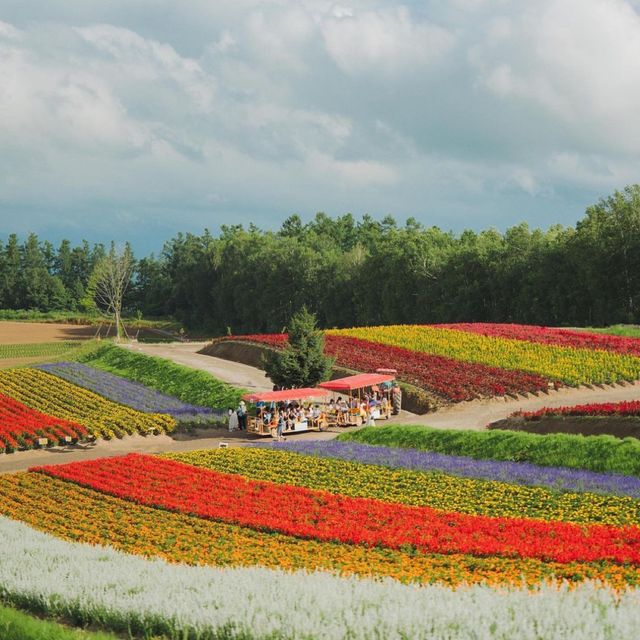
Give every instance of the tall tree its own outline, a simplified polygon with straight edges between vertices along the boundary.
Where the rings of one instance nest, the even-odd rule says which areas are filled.
[[[89,302],[109,314],[113,315],[116,328],[116,340],[120,342],[122,335],[122,308],[124,297],[131,282],[134,266],[134,260],[132,252],[128,244],[121,250],[117,250],[112,242],[110,250],[95,266],[87,288]]]
[[[329,378],[334,359],[329,358],[324,355],[324,334],[316,328],[316,317],[304,307],[292,317],[289,328],[288,342],[283,350],[273,352],[266,358],[264,363],[266,373],[277,386],[290,388],[312,387]]]

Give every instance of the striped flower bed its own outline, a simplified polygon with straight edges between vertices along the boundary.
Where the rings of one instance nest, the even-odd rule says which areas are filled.
[[[543,392],[564,384],[572,385],[611,383],[640,379],[640,340],[636,339],[533,326],[477,323],[434,325],[400,325],[329,330],[325,332],[325,353],[335,358],[339,366],[362,371],[371,371],[380,367],[397,369],[400,380],[421,388],[444,401],[459,402],[477,398]],[[254,334],[242,336],[232,336],[220,339],[264,344],[272,348],[282,348],[287,340],[286,334]]]
[[[640,528],[599,525],[577,525],[566,522],[548,522],[518,518],[495,518],[438,511],[428,507],[413,507],[364,498],[349,498],[325,492],[249,480],[241,477],[198,468],[175,461],[134,454],[121,457],[38,468],[37,471],[138,503],[224,522],[306,538],[396,549],[410,547],[424,553],[464,553],[531,558],[561,562],[606,560],[618,563],[640,563]]]
[[[526,325],[490,323],[458,323],[433,325],[437,327],[488,336],[499,337],[559,346],[610,351],[625,354],[640,356],[640,339],[613,335],[591,333],[587,331],[582,331]]]
[[[213,450],[171,454],[166,457],[227,474],[232,473],[254,480],[266,480],[270,482],[332,493],[353,498],[370,498],[386,502],[428,507],[446,512],[456,511],[464,514],[510,518],[522,517],[545,520],[558,520],[585,524],[640,525],[640,501],[627,497],[595,495],[590,493],[560,492],[540,487],[530,487],[501,482],[459,477],[441,473],[386,468],[328,458],[295,454],[279,450],[235,449]]]
[[[544,417],[559,416],[612,416],[635,417],[640,416],[640,401],[624,401],[616,403],[598,403],[557,407],[547,407],[531,412],[518,411],[514,413],[509,417],[520,417],[530,420],[536,420]]]
[[[571,385],[602,383],[614,383],[624,380],[635,380],[640,378],[640,357],[632,355],[600,350],[547,344],[485,335],[478,333],[434,326],[397,325],[334,330],[327,334],[355,337],[377,343],[484,365],[519,371],[524,371]]]
[[[62,541],[5,518],[0,518],[0,535],[5,550],[0,568],[0,593],[4,600],[56,616],[75,619],[141,637],[200,638],[316,638],[326,640],[390,638],[414,638],[418,640],[517,638],[525,640],[544,638],[633,638],[640,624],[640,596],[636,590],[619,594],[594,582],[570,589],[561,584],[544,585],[533,592],[523,587],[499,591],[483,585],[455,591],[436,585],[419,588],[398,583],[343,578],[325,573],[288,573],[261,568],[219,569],[169,564],[160,560],[149,560],[105,548]]]
[[[457,402],[479,398],[547,390],[553,383],[550,379],[525,372],[508,370],[415,351],[399,347],[380,344],[369,340],[346,336],[327,334],[325,341],[325,353],[334,358],[339,366],[362,371],[373,371],[380,366],[396,369],[400,380],[424,389],[450,402]],[[254,334],[242,336],[230,336],[219,340],[231,340],[262,344],[278,349],[283,347],[287,338],[287,334]]]
[[[57,418],[32,409],[9,397],[0,394],[0,452],[11,452],[21,448],[31,448],[37,444],[38,439],[45,438],[56,444],[62,441],[67,437],[74,439],[80,439],[87,435],[87,431],[82,425],[66,420]]]
[[[184,402],[174,397],[156,391],[140,383],[131,381],[116,375],[76,362],[58,362],[38,365],[37,368],[94,392],[110,400],[127,406],[145,413],[161,413],[170,415],[178,421],[187,422],[199,422],[204,423],[219,419],[220,415],[209,408],[192,405]]]
[[[291,441],[276,443],[257,443],[252,446],[287,452],[335,459],[385,467],[427,472],[438,471],[450,475],[524,485],[545,487],[554,490],[577,492],[590,492],[624,496],[640,499],[640,478],[618,474],[599,473],[564,467],[546,467],[523,462],[480,460],[465,456],[446,455],[433,452],[371,445],[332,440],[328,441]]]
[[[110,401],[97,394],[38,369],[25,368],[0,370],[0,393],[9,396],[34,410],[82,425],[89,434],[107,439],[137,433],[145,434],[158,432],[171,431],[175,428],[175,420],[170,416],[163,414],[147,414]]]
[[[513,472],[522,483],[487,477],[498,470],[461,457],[418,455],[385,447],[364,447],[345,442],[284,443],[277,446],[243,447],[154,456],[136,454],[32,469],[29,473],[0,476],[0,528],[5,558],[0,564],[0,598],[42,611],[75,616],[88,623],[143,637],[230,637],[247,632],[251,637],[364,638],[528,638],[553,637],[634,638],[640,581],[640,499],[615,492],[617,476],[587,474],[585,483],[604,489],[599,495],[579,485],[579,471],[506,463],[501,472]],[[534,484],[537,470],[546,483]]]

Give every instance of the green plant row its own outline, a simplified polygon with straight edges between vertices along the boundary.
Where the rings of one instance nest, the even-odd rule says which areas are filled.
[[[480,431],[456,430],[443,430],[422,426],[400,425],[390,425],[381,427],[368,427],[356,432],[341,434],[338,439],[376,445],[427,450],[445,454],[468,456],[478,459],[527,462],[544,466],[560,466],[593,471],[640,476],[640,440],[633,438],[620,439],[609,435],[589,436],[558,434],[541,435],[521,432],[500,430]]]
[[[4,344],[0,345],[0,359],[14,358],[41,357],[56,356],[66,352],[77,349],[82,345],[82,341],[57,341],[59,342],[43,343],[15,344]]]
[[[115,640],[116,636],[111,634],[71,629],[56,623],[39,619],[25,613],[0,605],[0,639],[5,640]]]
[[[234,387],[219,380],[208,373],[179,365],[162,358],[132,352],[111,344],[103,344],[96,349],[82,355],[79,360],[92,366],[140,383],[163,393],[174,396],[188,403],[217,409],[237,406],[243,393],[248,393],[245,389]]]

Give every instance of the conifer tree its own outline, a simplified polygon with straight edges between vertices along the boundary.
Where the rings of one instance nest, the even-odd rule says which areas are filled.
[[[288,342],[283,350],[271,353],[264,361],[265,372],[277,386],[287,388],[312,387],[329,378],[334,360],[324,355],[324,336],[316,326],[316,317],[304,307],[291,318],[289,329]]]

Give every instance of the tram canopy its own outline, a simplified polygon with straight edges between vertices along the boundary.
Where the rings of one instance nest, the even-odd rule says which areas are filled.
[[[396,376],[388,374],[370,373],[364,373],[320,383],[318,386],[324,389],[335,391],[345,392],[357,389],[369,387],[394,380]]]
[[[321,398],[329,395],[327,390],[316,388],[300,388],[296,389],[291,389],[276,391],[251,393],[243,395],[244,400],[255,403],[260,401],[267,402],[275,401],[276,402],[283,401],[300,400],[312,398]]]

